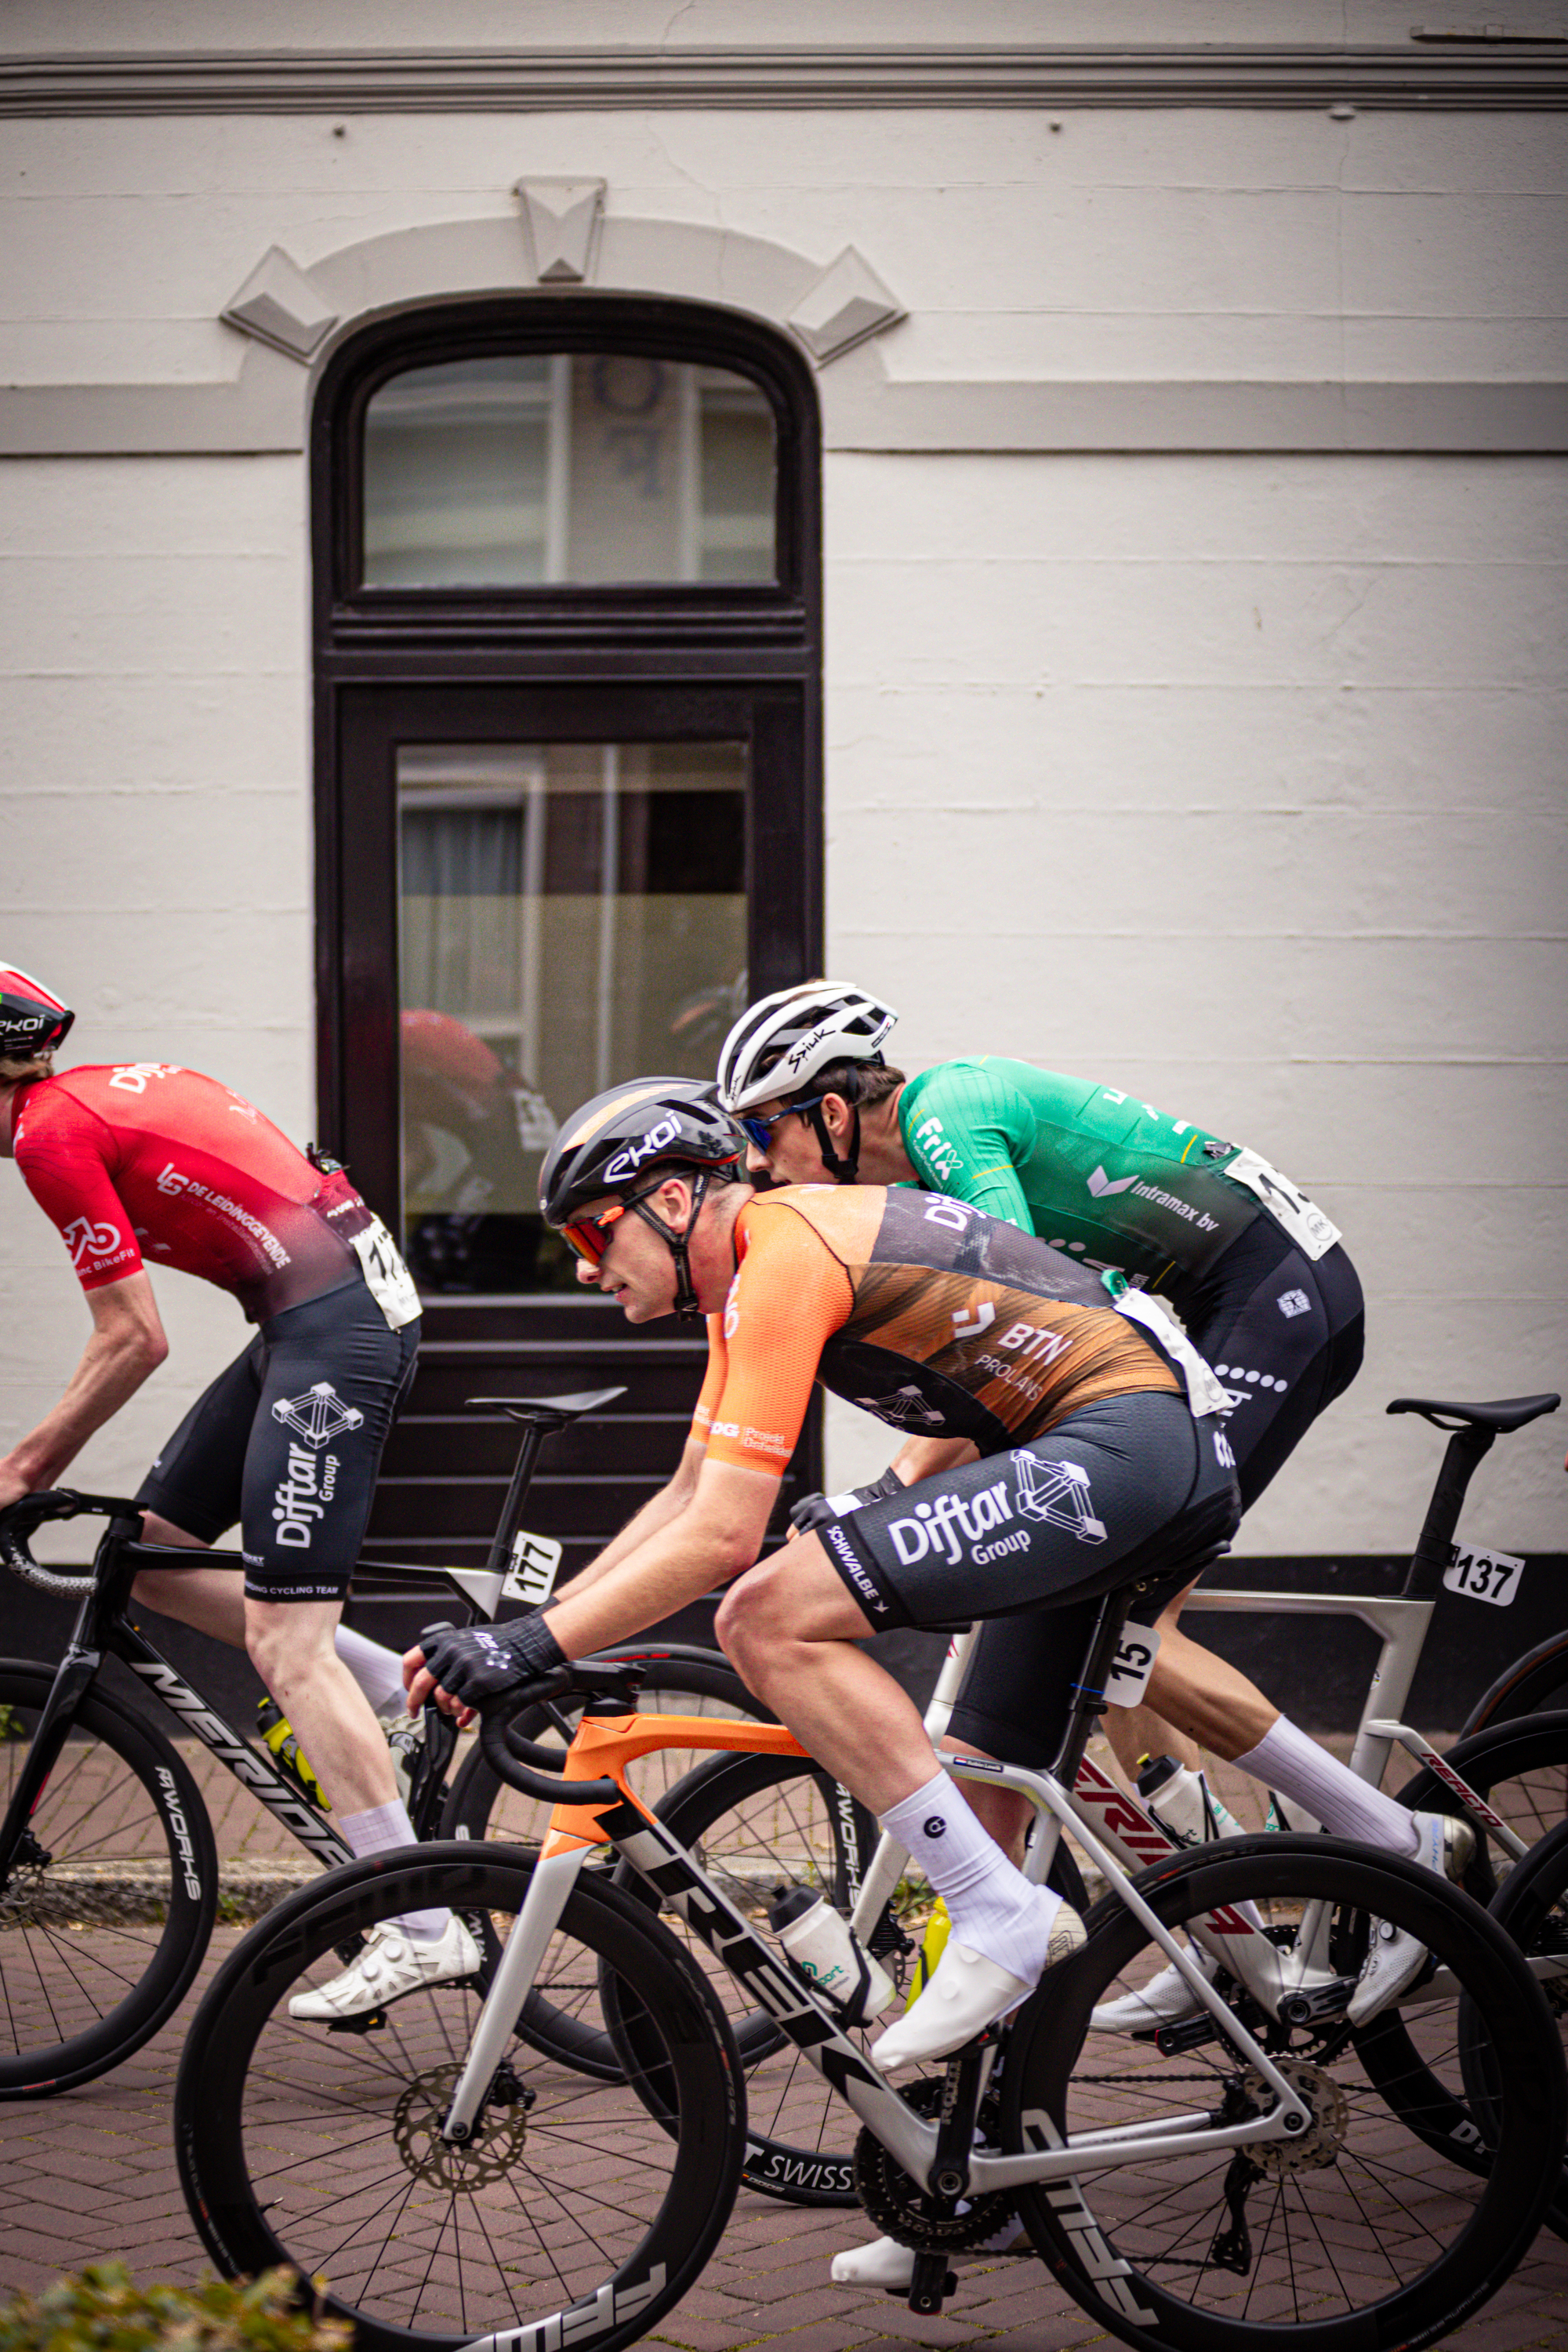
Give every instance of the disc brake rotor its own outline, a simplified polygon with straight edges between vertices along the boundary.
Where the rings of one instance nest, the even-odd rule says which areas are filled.
[[[399,2099],[393,2119],[394,2142],[405,2168],[416,2179],[449,2189],[470,2189],[500,2179],[521,2154],[527,2137],[526,2104],[486,2104],[475,2119],[473,2138],[460,2147],[444,2141],[440,2132],[463,2068],[460,2063],[448,2063],[415,2077]]]
[[[1272,2061],[1312,2116],[1308,2129],[1298,2137],[1252,2146],[1246,2151],[1248,2160],[1263,2173],[1277,2179],[1297,2171],[1329,2167],[1338,2162],[1349,2126],[1349,2104],[1343,2090],[1323,2069],[1298,2057],[1279,2056]],[[1273,2094],[1258,2068],[1247,2067],[1240,2077],[1240,2089],[1260,2112],[1273,2105]]]

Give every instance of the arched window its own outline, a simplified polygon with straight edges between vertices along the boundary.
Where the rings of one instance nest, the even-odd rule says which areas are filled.
[[[559,1120],[599,1088],[657,1068],[709,1076],[724,1027],[746,998],[820,967],[818,439],[810,372],[790,344],[752,321],[698,306],[572,294],[445,307],[371,327],[335,354],[320,387],[314,437],[321,1126],[407,1249],[448,1377],[460,1360],[468,1394],[573,1340],[628,1351],[669,1402],[671,1467],[695,1360],[689,1336],[635,1339],[615,1312],[584,1298],[537,1211],[538,1171]],[[389,1490],[418,1488],[418,1391],[411,1432],[388,1458]]]

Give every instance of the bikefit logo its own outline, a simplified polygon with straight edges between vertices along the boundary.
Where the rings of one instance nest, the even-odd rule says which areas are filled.
[[[345,1404],[331,1383],[324,1381],[314,1384],[307,1392],[291,1400],[279,1400],[272,1407],[272,1419],[289,1428],[318,1450],[342,1433],[361,1428],[364,1416],[359,1410]]]
[[[70,1253],[73,1267],[79,1271],[88,1261],[94,1258],[108,1262],[122,1245],[122,1236],[119,1228],[109,1223],[96,1223],[85,1216],[74,1220],[63,1229],[62,1235]]]

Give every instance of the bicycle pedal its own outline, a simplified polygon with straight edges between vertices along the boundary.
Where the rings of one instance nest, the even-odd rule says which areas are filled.
[[[907,2294],[907,2307],[914,2314],[923,2315],[940,2314],[944,2298],[956,2291],[958,2282],[955,2273],[949,2269],[945,2254],[939,2252],[917,2252],[910,2284]],[[889,2290],[896,2294],[900,2290]]]
[[[1162,2056],[1169,2058],[1181,2055],[1218,2038],[1218,2030],[1214,2019],[1205,2013],[1197,2017],[1163,2026],[1151,2032],[1138,2032],[1129,2037],[1135,2041],[1152,2045]]]
[[[375,2010],[347,2018],[331,2021],[326,2026],[328,2033],[346,2033],[362,2035],[385,2029],[387,2021],[385,2010]]]

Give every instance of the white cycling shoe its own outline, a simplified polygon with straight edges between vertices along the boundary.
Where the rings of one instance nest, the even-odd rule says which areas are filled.
[[[384,1922],[372,1932],[359,1956],[345,1971],[321,1987],[292,1997],[289,2004],[289,2016],[300,2021],[331,2023],[381,2009],[425,1986],[468,1978],[480,1967],[479,1950],[460,1917],[453,1912],[441,1937],[432,1939],[412,1938],[397,1921]]]
[[[912,2282],[915,2252],[893,2239],[886,2237],[833,2256],[830,2273],[832,2284],[858,2289],[878,2288],[896,2292],[906,2292]],[[1008,2252],[1025,2236],[1021,2220],[1015,2214],[981,2246],[965,2251],[973,2254]]]
[[[1184,2022],[1201,2013],[1201,2003],[1173,1963],[1167,1963],[1141,1990],[1131,1992],[1113,2001],[1097,2006],[1089,2019],[1091,2031],[1123,2033],[1152,2032],[1164,2026]],[[1218,1963],[1194,1945],[1189,1955],[1207,1981],[1214,1981]]]
[[[951,1936],[929,1982],[910,2007],[869,2049],[869,2059],[879,2071],[889,2074],[910,2065],[951,2055],[1026,1998],[1035,1988]],[[1058,1907],[1048,1941],[1046,1969],[1056,1966],[1084,1945],[1083,1922],[1065,1901]]]
[[[1373,1921],[1370,1948],[1345,2015],[1352,2026],[1363,2026],[1401,1998],[1419,1975],[1427,1959],[1427,1948],[1411,1934],[1384,1920]],[[1416,1812],[1414,1819],[1421,1842],[1414,1859],[1436,1874],[1458,1884],[1475,1853],[1475,1831],[1464,1818],[1437,1813]]]

